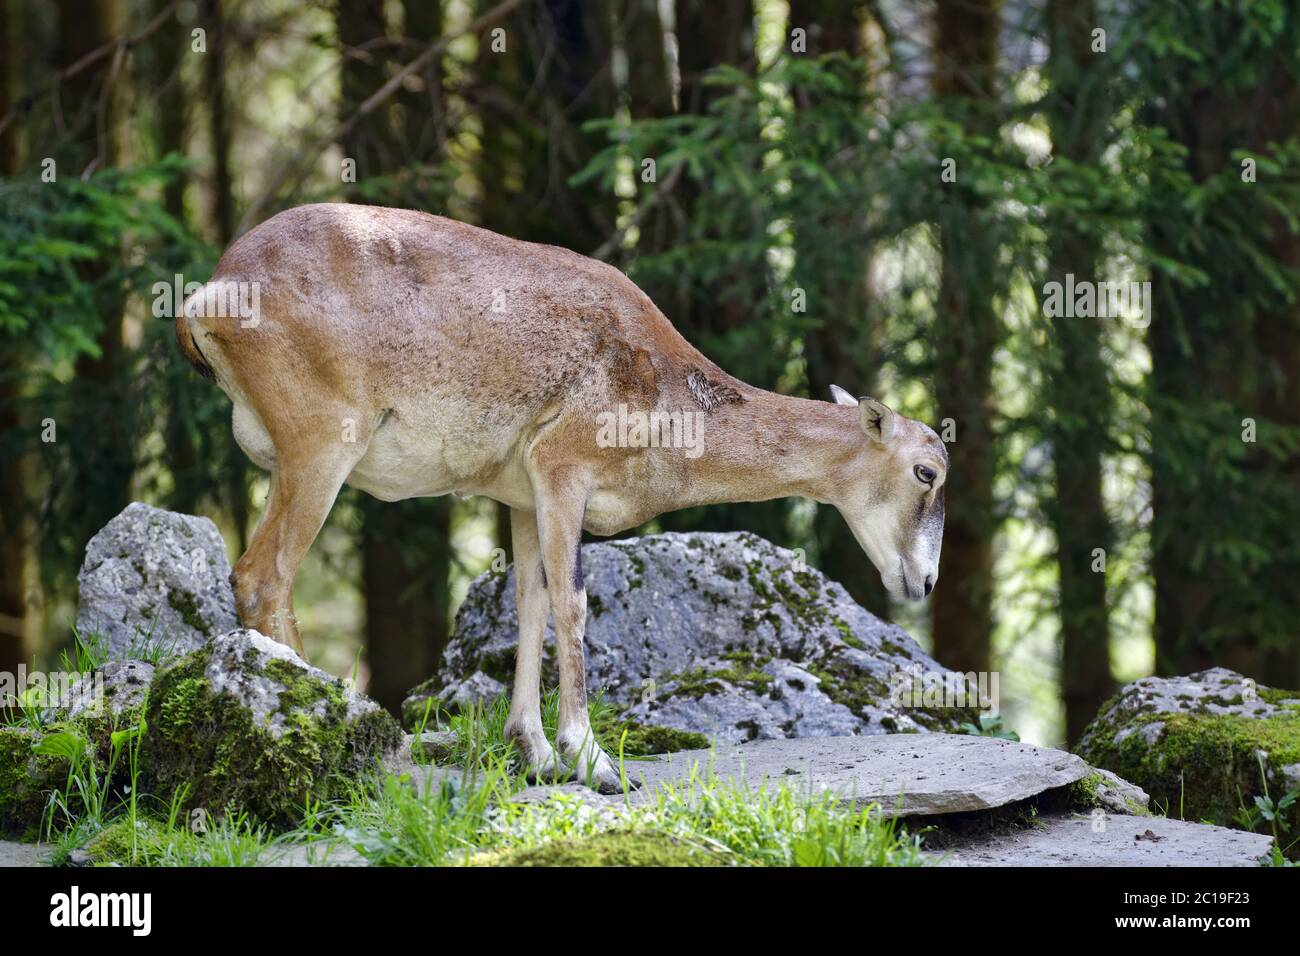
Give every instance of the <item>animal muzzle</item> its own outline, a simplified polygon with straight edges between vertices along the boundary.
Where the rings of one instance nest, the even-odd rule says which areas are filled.
[[[922,601],[931,594],[938,579],[938,569],[937,562],[918,565],[906,561],[900,557],[898,561],[897,569],[892,581],[883,574],[882,579],[887,587],[894,596],[911,601]]]

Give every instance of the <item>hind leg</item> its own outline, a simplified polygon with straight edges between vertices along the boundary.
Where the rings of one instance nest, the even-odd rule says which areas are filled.
[[[304,653],[293,612],[292,590],[298,567],[326,519],[341,486],[365,452],[367,441],[347,442],[335,438],[311,444],[302,440],[301,434],[290,448],[278,448],[268,502],[248,549],[236,564],[231,576],[240,623]]]

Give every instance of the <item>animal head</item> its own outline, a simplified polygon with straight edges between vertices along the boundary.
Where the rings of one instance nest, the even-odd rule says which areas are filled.
[[[895,596],[916,601],[928,596],[937,581],[944,522],[944,486],[948,464],[947,448],[930,427],[898,414],[879,401],[866,397],[858,399],[834,384],[831,389],[837,404],[858,407],[861,430],[866,434],[841,481],[836,505],[877,570],[886,588]]]

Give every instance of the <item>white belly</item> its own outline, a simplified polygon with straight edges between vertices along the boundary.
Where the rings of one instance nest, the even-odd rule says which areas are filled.
[[[607,536],[638,526],[648,520],[641,505],[631,500],[623,492],[607,490],[596,490],[588,501],[583,523],[584,529],[595,535]]]
[[[507,464],[517,459],[503,435],[496,444],[484,444],[480,438],[494,433],[489,430],[460,429],[429,417],[408,413],[406,417],[390,416],[375,429],[364,454],[345,482],[379,499],[389,501],[456,493],[464,496],[487,495],[512,506],[532,509],[531,487],[521,468]],[[274,470],[278,458],[274,442],[251,406],[233,396],[232,428],[237,443],[254,463],[267,471]],[[472,434],[481,440],[467,440]]]

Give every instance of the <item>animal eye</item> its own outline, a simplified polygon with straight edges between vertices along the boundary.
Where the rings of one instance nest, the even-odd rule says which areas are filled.
[[[914,473],[919,480],[926,484],[931,484],[937,476],[934,470],[923,465],[917,465],[914,469]]]

